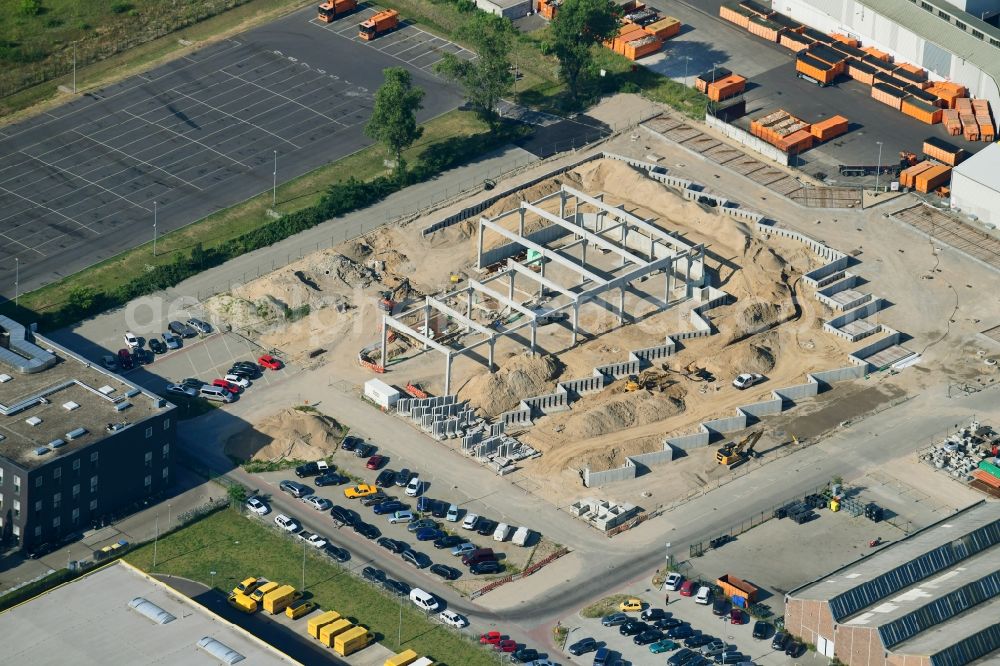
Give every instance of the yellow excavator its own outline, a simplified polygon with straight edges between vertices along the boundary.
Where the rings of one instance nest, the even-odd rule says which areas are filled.
[[[728,443],[717,450],[716,459],[719,465],[725,465],[730,469],[732,469],[748,460],[753,455],[753,451],[755,446],[763,434],[763,430],[758,430],[744,437],[739,443],[732,442]]]
[[[629,375],[626,380],[623,388],[624,392],[633,392],[642,389],[662,392],[667,388],[676,383],[666,372],[650,369],[642,372],[640,375]]]

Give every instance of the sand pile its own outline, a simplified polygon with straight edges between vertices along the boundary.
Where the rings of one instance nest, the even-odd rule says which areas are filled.
[[[305,412],[293,408],[284,410],[233,436],[226,442],[225,449],[226,454],[242,460],[252,459],[269,461],[282,459],[315,460],[325,458],[333,454],[339,444],[342,428],[333,418],[317,412]]]
[[[517,407],[518,403],[523,399],[550,392],[554,389],[554,381],[561,371],[562,367],[554,356],[548,355],[543,356],[513,355],[503,362],[502,367],[492,374],[485,372],[474,377],[459,391],[459,399],[467,399],[485,415],[494,416]]]
[[[621,395],[606,401],[591,409],[584,411],[586,406],[574,407],[576,413],[575,418],[568,421],[563,432],[565,436],[575,439],[592,437],[622,430],[628,428],[655,422],[682,412],[685,407],[683,398],[685,391],[678,387],[673,387],[670,391],[662,393],[649,393],[643,390]]]

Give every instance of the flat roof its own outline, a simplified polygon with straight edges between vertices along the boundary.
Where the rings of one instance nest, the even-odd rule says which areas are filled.
[[[1,363],[0,409],[0,455],[28,469],[43,465],[53,459],[96,443],[115,431],[108,431],[109,425],[118,428],[133,427],[151,417],[174,408],[171,403],[141,388],[115,373],[109,372],[51,341],[35,335],[35,344],[53,353],[57,360],[54,366],[33,374],[23,374]],[[74,437],[67,436],[82,427],[86,432]],[[36,453],[44,446],[48,451]]]
[[[914,637],[893,647],[891,652],[912,655],[933,655],[997,623],[997,618],[1000,618],[1000,595],[987,603],[975,606],[943,623],[932,626]]]
[[[125,664],[155,664],[184,666],[217,666],[223,662],[198,646],[198,642],[207,636],[243,656],[248,664],[286,665],[299,663],[164,584],[120,560],[52,590],[0,614],[0,626],[6,663],[77,663],[83,654],[87,663]],[[129,606],[139,596],[175,617],[162,625]]]
[[[978,529],[1000,520],[1000,502],[984,501],[961,512],[927,527],[873,554],[849,564],[821,579],[789,592],[789,597],[816,600],[830,600],[858,586]],[[998,547],[994,546],[989,550],[996,551]]]
[[[973,181],[998,191],[1000,191],[1000,144],[993,143],[965,160],[953,169],[954,173],[959,174]]]

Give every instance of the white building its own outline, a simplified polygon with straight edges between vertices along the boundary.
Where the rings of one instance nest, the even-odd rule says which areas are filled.
[[[532,11],[533,5],[533,0],[474,0],[478,8],[484,11],[508,18],[512,20],[524,17]]]
[[[981,221],[1000,226],[1000,144],[994,143],[958,165],[952,172],[951,191],[951,207],[967,215],[977,216]]]
[[[865,46],[871,46],[891,53],[896,59],[925,67],[931,74],[931,78],[949,80],[967,86],[972,97],[987,98],[996,109],[1000,111],[1000,30],[979,17],[989,18],[1000,10],[1000,0],[956,0],[952,3],[941,0],[772,0],[773,9],[822,31],[844,33],[861,40]]]

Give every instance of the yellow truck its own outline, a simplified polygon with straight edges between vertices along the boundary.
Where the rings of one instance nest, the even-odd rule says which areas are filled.
[[[336,639],[342,634],[354,628],[353,623],[344,617],[330,624],[326,625],[320,629],[319,639],[322,644],[328,647],[333,647]]]
[[[263,599],[263,609],[273,615],[282,612],[293,602],[301,598],[302,594],[289,585],[283,585],[265,595]]]
[[[287,617],[294,620],[302,617],[306,615],[316,608],[316,604],[313,602],[300,599],[287,606],[285,610],[285,613]]]
[[[335,611],[327,611],[309,620],[307,626],[309,635],[314,638],[318,639],[320,635],[320,629],[325,626],[341,618],[340,614]]]
[[[280,587],[279,583],[268,581],[256,588],[249,596],[256,601],[258,605],[262,603],[264,596],[276,589]]]
[[[230,604],[239,610],[246,613],[251,614],[258,610],[258,603],[251,597],[238,592],[235,592],[229,595],[228,601]]]
[[[334,639],[333,650],[341,656],[345,657],[366,647],[374,641],[374,634],[366,628],[361,626],[357,626],[336,636]]]
[[[413,649],[408,649],[391,657],[384,662],[384,666],[408,666],[418,659],[418,655]]]

